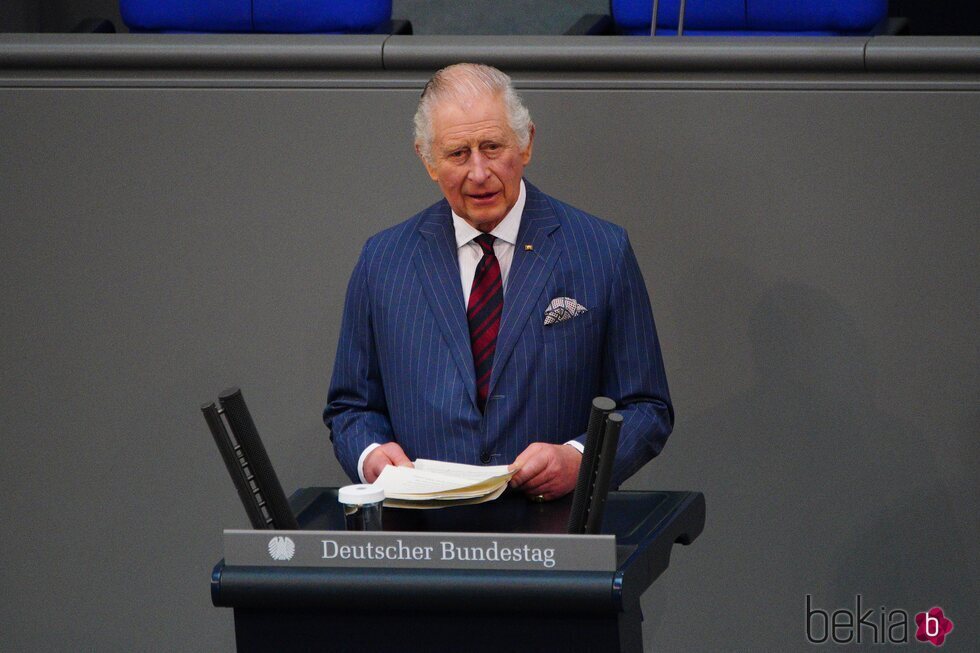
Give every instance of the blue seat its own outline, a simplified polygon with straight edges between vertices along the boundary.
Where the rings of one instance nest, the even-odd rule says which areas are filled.
[[[684,17],[684,35],[843,35],[866,34],[887,17],[888,0],[686,0]],[[652,0],[611,0],[611,12],[616,31],[622,34],[649,35],[652,21]],[[659,0],[657,34],[667,35],[677,32],[681,0]]]
[[[250,32],[271,33],[371,33],[391,20],[392,0],[120,0],[120,13],[125,24],[134,32],[221,32],[246,33]]]

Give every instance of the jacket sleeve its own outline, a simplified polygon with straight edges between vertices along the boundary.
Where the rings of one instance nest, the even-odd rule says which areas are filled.
[[[623,231],[620,254],[612,279],[607,319],[607,332],[600,386],[602,394],[615,400],[624,419],[620,435],[612,482],[613,487],[617,487],[661,451],[673,427],[674,417],[660,347],[648,294],[634,253],[627,236]]]
[[[335,453],[343,469],[354,482],[359,482],[357,466],[358,458],[366,447],[373,443],[383,444],[394,439],[386,402],[372,327],[370,291],[365,247],[351,277],[346,296],[341,328],[327,405],[323,413],[324,422],[330,430]]]

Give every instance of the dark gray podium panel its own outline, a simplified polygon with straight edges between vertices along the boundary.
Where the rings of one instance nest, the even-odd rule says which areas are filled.
[[[805,645],[802,615],[808,592],[822,610],[844,608],[860,593],[872,605],[916,611],[938,603],[947,609],[963,642],[980,640],[976,625],[956,616],[975,602],[977,526],[977,335],[980,102],[975,39],[875,39],[864,45],[864,66],[831,69],[827,61],[852,56],[853,44],[819,54],[822,70],[787,64],[801,44],[753,56],[773,63],[752,70],[739,58],[704,60],[704,49],[649,52],[637,70],[591,70],[567,51],[547,54],[557,66],[513,71],[539,129],[528,177],[546,192],[627,227],[649,287],[678,418],[664,455],[636,474],[627,488],[698,487],[712,498],[712,520],[702,536],[642,598],[645,638],[666,650],[794,650]],[[248,524],[196,407],[228,385],[241,385],[285,487],[343,484],[319,415],[325,400],[347,280],[364,239],[439,197],[411,149],[411,115],[428,70],[383,70],[398,42],[359,44],[345,64],[331,63],[332,41],[301,38],[289,57],[260,58],[253,45],[232,39],[254,67],[209,54],[211,65],[135,66],[104,51],[123,41],[80,38],[66,50],[58,38],[35,38],[45,56],[26,59],[23,35],[0,35],[0,412],[0,471],[6,483],[2,584],[15,599],[0,603],[2,650],[229,650],[234,644],[230,615],[213,607],[201,584],[221,547],[221,528]],[[626,57],[636,41],[624,41],[594,58]],[[98,67],[78,66],[75,56],[98,57]],[[165,59],[179,40],[160,39]],[[525,43],[529,49],[554,50],[557,44]]]
[[[705,496],[696,492],[616,492],[609,495],[602,532],[616,535],[618,560],[616,572],[577,572],[278,567],[226,566],[222,560],[212,572],[211,595],[215,606],[234,608],[237,648],[242,653],[306,651],[312,642],[325,642],[339,650],[392,651],[538,651],[542,650],[632,652],[643,651],[640,597],[667,568],[674,543],[691,544],[702,532],[705,521]],[[384,509],[385,531],[407,532],[564,533],[570,508],[570,497],[546,504],[532,503],[519,493],[508,493],[492,503],[430,511]],[[314,530],[343,530],[344,520],[334,489],[308,488],[296,493],[291,501],[302,528]]]

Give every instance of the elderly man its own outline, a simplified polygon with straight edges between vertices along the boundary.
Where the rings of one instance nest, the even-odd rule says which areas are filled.
[[[612,481],[616,486],[661,450],[673,424],[673,412],[647,292],[626,233],[622,229],[553,199],[522,179],[532,155],[535,127],[506,74],[485,65],[459,64],[438,71],[424,88],[415,118],[415,150],[445,199],[407,220],[372,237],[364,247],[349,284],[332,382],[324,415],[339,461],[351,478],[373,483],[385,465],[408,465],[418,457],[474,464],[511,464],[519,469],[511,484],[533,498],[548,500],[563,496],[575,488],[591,399],[600,394],[615,399],[624,418]]]

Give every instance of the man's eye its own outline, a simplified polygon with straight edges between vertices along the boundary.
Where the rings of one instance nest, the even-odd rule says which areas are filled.
[[[465,151],[463,150],[457,150],[450,153],[449,156],[450,159],[460,159],[465,155]]]

